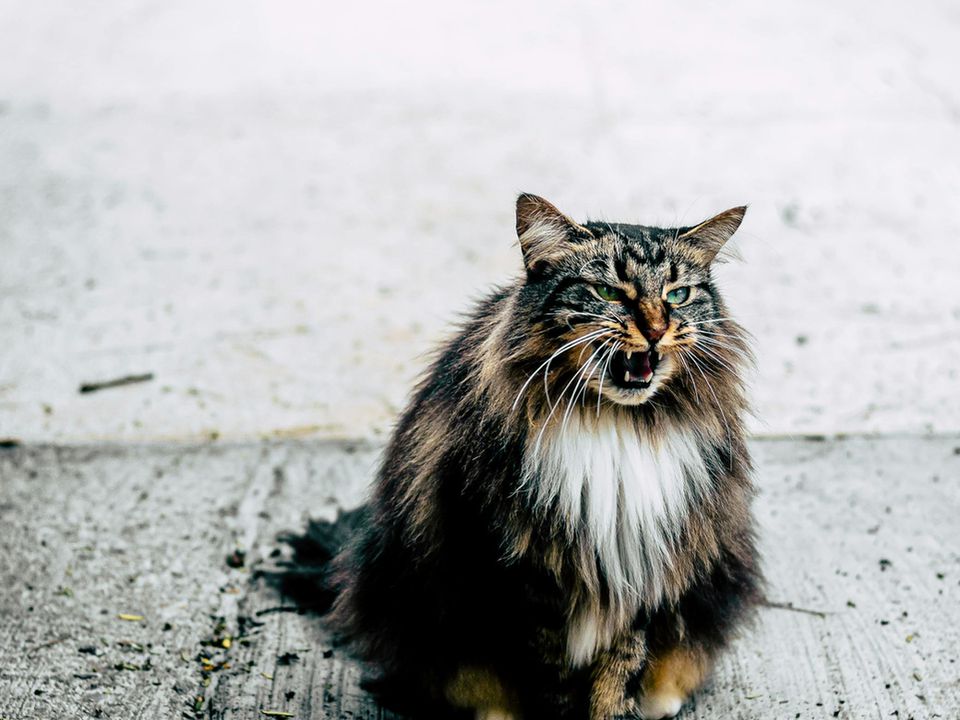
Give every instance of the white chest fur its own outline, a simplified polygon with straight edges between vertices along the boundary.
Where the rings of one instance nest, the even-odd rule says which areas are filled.
[[[587,412],[574,412],[564,427],[546,431],[537,446],[533,434],[524,469],[526,487],[539,505],[558,506],[570,528],[583,531],[589,539],[608,586],[611,608],[581,609],[568,621],[568,659],[574,666],[589,662],[596,652],[608,646],[623,624],[629,622],[641,603],[654,605],[663,597],[666,574],[672,562],[676,538],[684,522],[691,498],[710,481],[692,430],[674,427],[649,438],[630,419],[603,412],[599,418]]]

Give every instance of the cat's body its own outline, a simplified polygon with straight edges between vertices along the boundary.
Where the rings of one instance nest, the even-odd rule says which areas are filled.
[[[672,716],[703,681],[716,654],[760,596],[750,509],[750,466],[741,420],[746,408],[739,372],[748,351],[709,277],[710,262],[741,220],[743,209],[731,210],[699,226],[670,231],[635,226],[573,223],[540,198],[520,196],[517,227],[528,275],[481,302],[461,333],[443,349],[402,418],[385,455],[362,530],[336,562],[333,625],[382,674],[382,692],[431,717],[460,712],[482,718],[611,718],[619,715]]]

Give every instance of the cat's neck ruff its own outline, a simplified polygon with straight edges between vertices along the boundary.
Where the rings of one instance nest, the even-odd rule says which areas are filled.
[[[655,606],[665,597],[668,573],[673,563],[677,541],[694,498],[708,487],[709,478],[694,429],[677,424],[651,430],[636,422],[628,412],[601,411],[598,416],[586,409],[578,409],[563,422],[548,427],[541,436],[539,428],[532,429],[524,466],[524,486],[537,506],[556,509],[573,534],[582,534],[592,546],[607,587],[612,608],[627,622],[640,605]],[[610,632],[571,637],[569,653],[573,662],[583,661],[608,642],[614,628]]]

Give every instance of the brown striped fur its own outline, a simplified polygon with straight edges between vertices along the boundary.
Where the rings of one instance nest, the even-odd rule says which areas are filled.
[[[330,619],[344,638],[379,671],[383,696],[424,717],[456,716],[465,710],[477,718],[610,718],[623,714],[670,712],[701,684],[716,653],[732,638],[758,599],[760,581],[750,509],[752,490],[743,419],[747,406],[740,373],[750,356],[744,333],[730,317],[711,276],[711,265],[743,217],[744,208],[732,209],[696,226],[672,229],[572,221],[543,199],[523,194],[517,202],[517,227],[526,273],[481,302],[458,335],[445,345],[417,389],[388,446],[361,529],[335,562],[332,582],[338,594]]]

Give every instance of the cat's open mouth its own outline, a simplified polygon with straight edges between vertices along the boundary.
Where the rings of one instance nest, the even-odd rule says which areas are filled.
[[[643,352],[627,350],[620,350],[613,355],[610,364],[610,374],[613,382],[616,386],[627,389],[643,389],[649,387],[661,356],[653,349]]]

